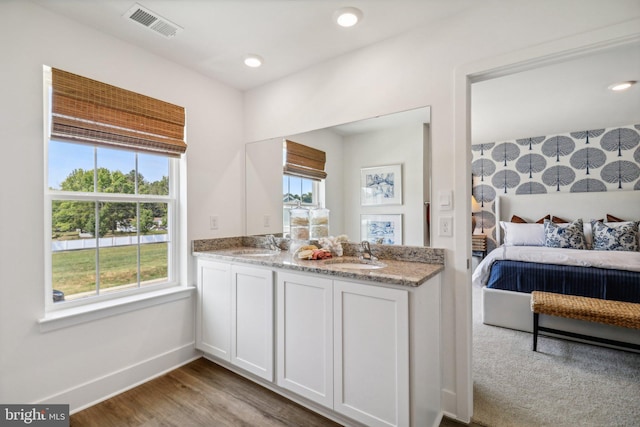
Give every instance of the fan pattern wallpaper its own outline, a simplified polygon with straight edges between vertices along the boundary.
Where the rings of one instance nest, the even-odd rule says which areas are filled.
[[[549,136],[538,136],[508,141],[472,145],[473,194],[483,210],[476,214],[476,231],[487,235],[488,250],[495,248],[495,229],[498,220],[495,215],[494,203],[497,195],[540,194],[555,192],[592,192],[640,190],[640,124],[620,127],[581,131]]]

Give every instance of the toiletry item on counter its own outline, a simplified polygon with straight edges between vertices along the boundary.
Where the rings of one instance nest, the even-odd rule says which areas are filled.
[[[320,260],[329,258],[333,257],[330,251],[326,249],[320,249],[313,245],[302,246],[297,252],[296,255],[298,259],[311,260]]]
[[[344,234],[336,237],[332,236],[325,237],[318,239],[318,241],[322,248],[329,250],[333,254],[337,256],[343,256],[343,250],[342,243],[348,242],[348,237]]]
[[[309,210],[305,208],[299,206],[290,210],[290,234],[292,240],[299,240],[308,241],[310,237],[309,234]]]
[[[323,208],[317,208],[310,210],[309,214],[310,232],[310,238],[314,240],[327,237],[329,236],[329,209]]]

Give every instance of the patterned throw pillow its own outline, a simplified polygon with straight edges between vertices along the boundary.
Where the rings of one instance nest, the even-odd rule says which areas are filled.
[[[578,219],[570,223],[562,224],[557,224],[547,220],[544,223],[544,228],[545,246],[548,247],[562,248],[581,249],[587,249],[586,241],[583,231],[583,223],[582,219]]]
[[[593,250],[625,251],[639,251],[638,232],[639,222],[630,222],[611,227],[600,221],[592,221],[593,239]]]

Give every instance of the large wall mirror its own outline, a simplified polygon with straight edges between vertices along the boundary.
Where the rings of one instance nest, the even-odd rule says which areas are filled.
[[[303,133],[246,144],[246,235],[279,234],[283,232],[283,140],[286,139],[324,151],[326,155],[325,169],[327,176],[320,188],[324,198],[324,207],[330,210],[330,235],[346,234],[351,242],[364,239],[361,233],[363,218],[400,218],[401,224],[400,244],[416,246],[430,246],[430,228],[428,219],[430,195],[430,107],[424,107]],[[368,168],[379,168],[384,173],[387,167],[399,166],[401,171],[401,197],[396,197],[395,203],[383,204],[363,204],[361,198],[361,178]]]

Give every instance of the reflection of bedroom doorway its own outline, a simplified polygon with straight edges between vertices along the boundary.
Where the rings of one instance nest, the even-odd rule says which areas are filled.
[[[490,66],[485,63],[476,70],[472,66],[463,73],[470,83],[470,98],[465,99],[470,111],[469,124],[466,128],[472,136],[472,141],[467,143],[467,150],[471,144],[505,141],[536,136],[572,132],[582,129],[591,129],[599,125],[594,118],[600,113],[592,111],[570,121],[566,115],[562,115],[565,123],[559,123],[551,116],[547,119],[535,117],[539,111],[547,111],[553,113],[551,106],[559,104],[554,96],[566,94],[562,102],[566,104],[567,93],[574,94],[580,91],[577,86],[580,81],[576,76],[582,77],[579,72],[558,77],[555,81],[544,73],[545,69],[554,70],[564,73],[571,73],[568,60],[601,54],[607,49],[615,49],[635,43],[636,49],[638,45],[638,34],[633,38],[617,34],[618,40],[603,41],[599,35],[591,33],[591,37],[572,43],[572,51],[566,51],[567,45],[549,44],[546,48],[501,58],[496,58]],[[469,286],[467,297],[473,301],[466,306],[478,310],[481,306],[476,299],[482,294]],[[495,109],[492,114],[501,118],[501,124],[492,121],[485,111],[481,110],[483,103],[496,107],[503,106],[504,110]],[[554,84],[564,81],[575,81],[576,87],[570,89],[565,87],[560,89]],[[469,390],[473,396],[473,370],[478,361],[472,361],[471,366]],[[518,125],[519,117],[509,115],[513,111],[529,121]],[[630,124],[633,120],[626,123],[616,121],[605,127]],[[500,219],[495,217],[493,226],[484,231],[491,232]],[[478,313],[473,313],[472,323],[478,321]],[[474,123],[484,125],[483,129],[474,129]],[[493,90],[494,94],[481,92],[486,88]],[[585,111],[580,107],[574,107],[574,112]],[[472,357],[482,357],[475,350]],[[504,98],[506,94],[511,95],[511,101]],[[467,173],[471,175],[471,164],[467,168]],[[490,136],[490,129],[499,130]],[[524,62],[514,64],[514,58],[521,62],[525,58]],[[589,105],[593,110],[593,102],[581,105]],[[549,56],[540,57],[540,51]],[[519,78],[528,78],[524,84]],[[525,53],[536,53],[528,57]],[[478,131],[483,136],[478,138]],[[561,55],[555,52],[566,52]],[[589,41],[585,47],[585,40]],[[496,247],[490,244],[490,248]]]

